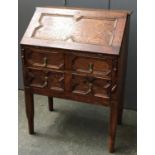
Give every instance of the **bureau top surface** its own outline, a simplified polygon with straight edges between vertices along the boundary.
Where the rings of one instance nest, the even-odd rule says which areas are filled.
[[[33,17],[22,39],[21,44],[24,45],[29,45],[45,47],[64,49],[82,51],[102,53],[118,55],[119,53],[122,42],[128,14],[128,12],[126,11],[97,10],[93,9],[69,8],[43,7],[37,7]]]

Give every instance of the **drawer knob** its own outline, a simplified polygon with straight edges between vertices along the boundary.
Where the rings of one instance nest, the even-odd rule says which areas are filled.
[[[94,66],[91,62],[89,65],[89,72],[92,73],[93,72],[93,68]]]

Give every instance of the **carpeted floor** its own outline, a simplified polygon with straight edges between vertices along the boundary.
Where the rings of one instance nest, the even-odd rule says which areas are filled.
[[[108,125],[109,112],[108,108],[76,102],[54,98],[54,112],[49,112],[48,110],[47,97],[43,96],[35,95],[35,135],[29,135],[28,132],[26,114],[25,116],[24,98],[23,91],[19,91],[19,155],[110,155],[107,147]],[[118,126],[116,141],[116,152],[112,155],[137,155],[137,121],[137,112],[129,110],[124,110],[123,126]]]

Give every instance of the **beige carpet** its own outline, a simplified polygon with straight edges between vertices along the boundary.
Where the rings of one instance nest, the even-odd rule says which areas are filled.
[[[108,108],[86,104],[84,103],[74,102],[69,100],[65,100],[54,98],[54,107],[55,111],[51,112],[48,111],[47,97],[35,95],[35,129],[36,135],[28,135],[27,122],[25,112],[24,102],[23,91],[19,91],[19,155],[109,155],[107,147],[108,126],[108,122],[109,114]],[[137,112],[129,110],[124,110],[123,126],[118,126],[116,141],[116,152],[112,155],[137,155],[137,137],[136,130],[137,132],[136,123]]]

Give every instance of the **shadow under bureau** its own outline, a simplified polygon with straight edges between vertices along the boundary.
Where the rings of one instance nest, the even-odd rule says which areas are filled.
[[[121,124],[122,119],[124,86],[126,65],[128,36],[129,18],[129,12],[125,11],[114,11],[89,9],[71,8],[62,8],[50,7],[48,8],[37,8],[33,17],[21,42],[21,54],[23,66],[24,87],[25,93],[25,99],[26,111],[30,134],[34,134],[34,107],[33,94],[40,94],[48,96],[49,102],[49,110],[53,111],[53,97],[69,99],[92,104],[97,104],[109,107],[110,111],[109,130],[109,151],[114,152],[114,146],[117,124]]]

